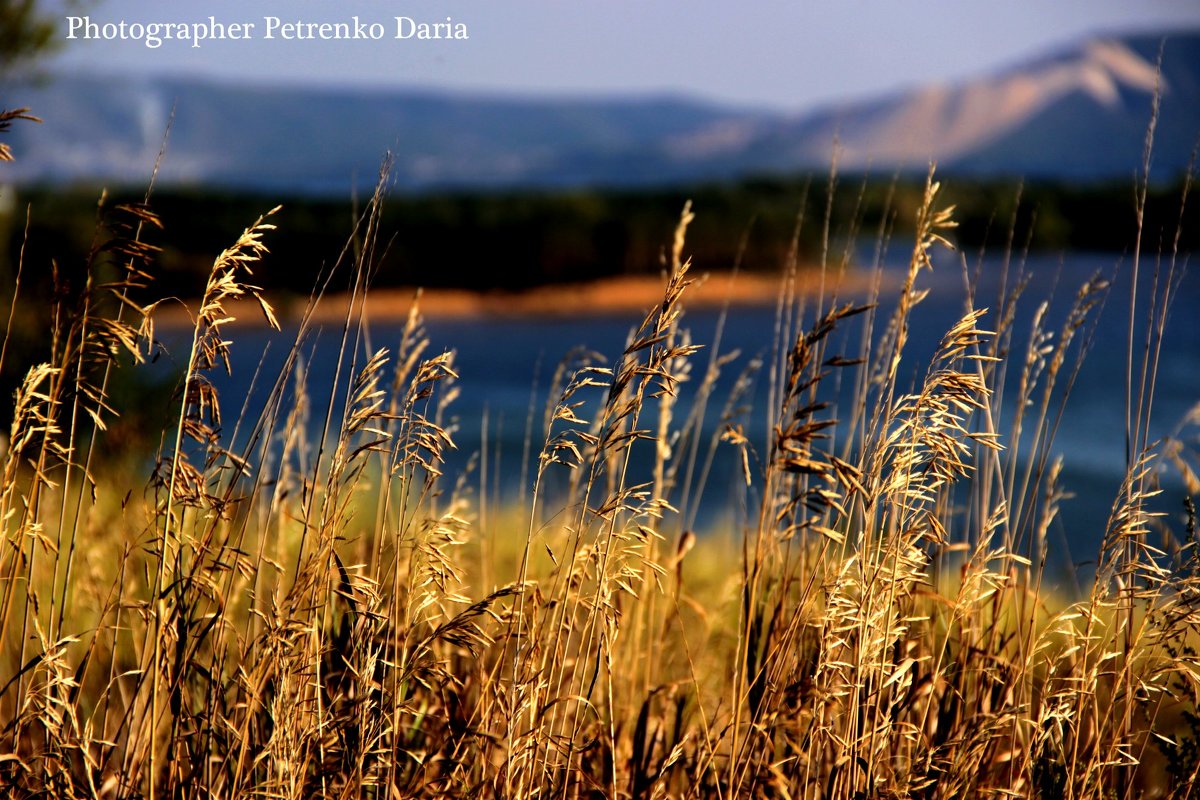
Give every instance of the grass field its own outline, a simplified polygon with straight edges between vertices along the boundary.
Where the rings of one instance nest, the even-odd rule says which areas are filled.
[[[149,204],[114,208],[90,258],[87,284],[59,297],[44,362],[30,369],[15,397],[0,494],[5,541],[0,554],[0,778],[9,797],[183,798],[442,797],[1120,798],[1193,796],[1200,767],[1199,568],[1194,509],[1181,524],[1148,511],[1163,450],[1147,433],[1161,348],[1194,346],[1164,333],[1183,260],[1168,243],[1154,255],[1154,293],[1127,298],[1146,327],[1131,325],[1128,363],[1127,476],[1110,513],[1094,584],[1079,598],[1043,589],[1048,529],[1059,510],[1061,462],[1050,457],[1056,419],[1107,284],[1100,277],[1079,288],[1071,313],[1018,332],[1012,322],[1023,288],[1017,275],[993,308],[965,307],[915,386],[903,378],[910,319],[920,313],[934,249],[948,245],[954,222],[931,176],[915,220],[916,242],[895,307],[843,303],[834,292],[797,295],[795,259],[782,264],[770,355],[741,374],[730,397],[713,392],[721,373],[743,368],[712,342],[693,343],[684,326],[690,281],[686,208],[667,251],[661,298],[608,362],[579,351],[565,356],[530,447],[528,490],[496,508],[472,482],[441,474],[457,377],[453,352],[432,352],[415,304],[401,340],[367,353],[361,312],[379,247],[382,193],[370,202],[338,267],[352,275],[338,374],[346,400],[314,420],[309,399],[339,396],[336,386],[307,386],[295,350],[260,417],[229,419],[208,377],[217,369],[253,369],[256,354],[240,352],[225,309],[253,300],[269,324],[275,313],[255,285],[254,267],[279,232],[266,214],[214,260],[167,428],[150,463],[109,458],[110,385],[119,363],[148,358],[155,307],[131,300],[151,290],[155,255],[141,231],[157,222]],[[705,455],[716,447],[743,454],[750,523],[701,535],[684,529],[677,510],[705,488]],[[766,381],[773,422],[766,448],[737,422],[753,381]],[[863,329],[861,352],[837,352],[834,331]],[[828,252],[822,262],[831,288],[847,263]],[[849,407],[829,405],[833,385],[855,387]],[[724,419],[718,439],[701,440],[702,419]],[[1017,386],[1015,409],[1001,413],[1005,387]],[[684,380],[698,387],[686,407],[676,391]],[[632,464],[650,464],[647,480],[634,483]],[[1135,271],[1141,267],[1140,234],[1130,243]]]

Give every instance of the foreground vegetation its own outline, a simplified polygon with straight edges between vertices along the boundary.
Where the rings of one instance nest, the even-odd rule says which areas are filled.
[[[119,362],[146,358],[155,306],[144,302],[158,252],[143,242],[158,220],[145,202],[113,208],[88,258],[88,282],[59,294],[47,360],[29,371],[17,392],[0,493],[5,545],[0,555],[0,780],[12,797],[710,797],[877,798],[1191,796],[1200,768],[1196,637],[1200,563],[1193,513],[1181,531],[1149,512],[1157,450],[1147,433],[1157,359],[1178,273],[1170,248],[1144,310],[1146,349],[1129,347],[1128,474],[1111,512],[1094,585],[1083,598],[1056,598],[1042,588],[1048,529],[1058,511],[1060,462],[1050,458],[1055,422],[1106,285],[1100,277],[1081,287],[1069,316],[1056,321],[1039,312],[1028,335],[1011,326],[1023,284],[1018,271],[991,311],[974,297],[914,387],[904,375],[909,324],[925,294],[932,249],[943,245],[954,220],[931,179],[915,212],[916,244],[895,308],[792,296],[796,257],[784,261],[772,353],[761,363],[692,342],[684,326],[689,280],[687,208],[667,249],[663,296],[612,362],[578,350],[563,361],[531,452],[528,491],[499,510],[440,466],[453,441],[454,352],[432,350],[415,306],[400,342],[368,352],[360,304],[345,319],[338,386],[306,386],[296,346],[261,415],[229,420],[209,378],[213,370],[255,363],[240,357],[224,306],[249,296],[275,321],[251,273],[276,238],[270,214],[255,222],[211,265],[170,424],[143,489],[105,459],[110,381]],[[741,453],[747,512],[734,529],[698,537],[680,519],[705,488],[708,454],[721,446]],[[361,299],[382,248],[380,195],[369,203],[338,266]],[[774,423],[764,437],[741,423],[752,382],[767,381]],[[719,376],[740,369],[731,397],[714,396]],[[700,440],[704,419],[720,415],[720,441]],[[839,331],[862,330],[856,352],[841,352]],[[831,405],[837,383],[853,385],[853,403]],[[830,288],[848,260],[826,257]],[[1001,415],[1005,386],[1017,385],[1015,407]],[[678,401],[682,381],[698,386],[688,407]]]

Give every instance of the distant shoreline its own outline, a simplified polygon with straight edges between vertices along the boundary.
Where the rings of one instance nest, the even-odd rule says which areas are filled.
[[[417,295],[422,316],[432,319],[460,319],[472,317],[595,317],[644,314],[661,300],[664,284],[661,276],[641,275],[613,277],[585,283],[548,285],[521,291],[476,291],[461,289],[380,288],[370,290],[366,303],[366,318],[380,323],[405,320]],[[711,272],[692,275],[694,282],[684,293],[683,303],[686,308],[719,308],[727,303],[732,307],[769,307],[775,305],[785,284],[781,274]],[[868,271],[849,270],[839,276],[833,270],[825,276],[824,291],[861,296],[869,291],[876,276]],[[165,303],[154,310],[154,325],[169,330],[191,327],[198,302],[193,299],[177,303]],[[311,321],[325,323],[344,320],[352,297],[347,292],[322,297],[313,312]],[[267,324],[256,302],[242,300],[225,306],[234,324],[259,326]],[[300,320],[308,303],[305,298],[267,297],[282,324]],[[792,294],[812,297],[822,290],[822,275],[816,267],[798,270],[792,282]]]

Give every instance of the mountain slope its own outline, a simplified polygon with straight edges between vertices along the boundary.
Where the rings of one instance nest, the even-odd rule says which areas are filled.
[[[46,123],[15,129],[13,143],[20,159],[10,168],[17,180],[100,180],[139,183],[148,176],[174,108],[166,160],[159,178],[169,183],[198,183],[345,193],[354,184],[372,184],[385,150],[396,153],[395,177],[400,186],[415,188],[444,185],[567,184],[595,178],[599,171],[586,166],[591,161],[608,170],[610,158],[650,151],[665,140],[728,120],[754,120],[757,116],[669,98],[614,100],[530,100],[401,92],[231,86],[176,79],[144,79],[121,82],[106,78],[77,76],[60,78],[51,85],[13,92],[6,104],[33,107]]]
[[[1080,179],[1126,177],[1139,166],[1156,84],[1163,86],[1153,174],[1168,178],[1185,169],[1200,130],[1200,32],[1180,32],[1166,39],[1160,77],[1156,70],[1161,36],[1106,37],[987,76],[794,115],[730,109],[688,100],[662,97],[588,100],[526,99],[417,92],[245,87],[166,78],[117,79],[67,75],[46,86],[18,88],[0,98],[4,106],[30,105],[46,124],[18,126],[9,136],[19,160],[0,175],[14,181],[146,183],[174,108],[169,147],[160,178],[162,182],[340,194],[372,184],[384,151],[395,152],[394,179],[400,188],[525,186],[632,185],[734,177],[750,173],[827,168],[836,137],[842,168],[922,171],[933,159],[947,172]]]
[[[1064,87],[1053,103],[1046,103],[1013,123],[1004,135],[986,139],[948,164],[963,171],[992,173],[1016,170],[1026,174],[1043,174],[1071,178],[1104,174],[1129,175],[1142,162],[1147,124],[1151,115],[1160,37],[1135,37],[1121,42],[1093,43],[1084,49],[1090,59],[1075,66],[1078,82]],[[1200,35],[1171,37],[1163,48],[1160,82],[1161,87],[1160,112],[1155,131],[1152,173],[1159,177],[1171,177],[1186,168],[1200,133]]]
[[[840,149],[839,164],[848,169],[923,170],[934,159],[948,172],[1017,175],[1072,179],[1091,179],[1130,175],[1140,164],[1158,76],[1156,65],[1161,35],[1092,40],[1078,47],[989,76],[953,85],[936,85],[881,99],[841,105],[762,127],[754,135],[713,157],[738,158],[756,169],[827,165],[835,136]],[[1168,178],[1185,169],[1200,129],[1200,32],[1170,35],[1163,49],[1161,111],[1156,132],[1154,175]]]

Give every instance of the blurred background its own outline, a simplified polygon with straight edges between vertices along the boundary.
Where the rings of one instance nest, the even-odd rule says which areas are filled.
[[[29,107],[42,122],[17,124],[3,136],[16,160],[0,166],[0,283],[9,295],[22,257],[27,296],[62,294],[96,242],[96,216],[115,203],[143,199],[154,175],[152,204],[165,228],[147,235],[162,248],[155,292],[198,296],[214,256],[267,208],[283,203],[258,280],[278,298],[304,298],[350,237],[354,218],[391,153],[376,286],[513,293],[551,284],[575,286],[616,276],[657,275],[685,199],[698,213],[687,242],[697,270],[776,273],[793,258],[803,270],[902,271],[928,167],[934,161],[960,223],[913,342],[913,375],[963,307],[963,274],[972,274],[980,305],[994,305],[1021,272],[1033,276],[1019,331],[1043,298],[1061,322],[1080,282],[1099,270],[1127,297],[1135,235],[1134,188],[1146,181],[1145,249],[1153,255],[1192,251],[1200,234],[1195,207],[1180,203],[1200,133],[1200,5],[1166,0],[1134,4],[1112,0],[1001,3],[771,0],[739,8],[725,2],[483,2],[267,1],[21,0],[0,11],[0,107]],[[431,315],[434,346],[460,348],[464,399],[458,407],[461,468],[479,451],[497,460],[493,474],[524,475],[500,466],[520,459],[531,405],[543,404],[549,372],[573,343],[616,355],[637,312],[564,318],[546,307],[539,312]],[[1123,385],[1128,313],[1116,301],[1105,307],[1054,446],[1067,455],[1066,488],[1076,494],[1056,532],[1081,562],[1095,549],[1125,463]],[[1182,278],[1160,375],[1157,436],[1179,436],[1200,390],[1197,280]],[[71,16],[96,24],[255,22],[255,39],[147,45],[137,38],[66,39]],[[776,297],[760,295],[723,317],[720,305],[688,315],[699,342],[721,330],[746,359],[768,347]],[[382,40],[265,40],[266,16],[302,23],[380,23]],[[2,388],[10,393],[21,361],[35,358],[48,305],[20,308]],[[397,13],[418,24],[445,24],[468,39],[395,38]],[[252,399],[253,359],[235,369],[223,389]],[[318,336],[307,351],[317,386],[325,357]],[[377,340],[396,338],[400,320],[375,320]],[[251,353],[271,352],[272,334],[253,329]],[[170,380],[171,328],[158,379]],[[716,466],[717,486],[733,476],[733,462]],[[767,425],[761,403],[748,416],[752,428]],[[148,398],[146,414],[163,414],[164,403]],[[727,495],[715,491],[714,508],[729,508]],[[155,397],[141,384],[130,397]],[[1144,157],[1153,116],[1153,150]]]

